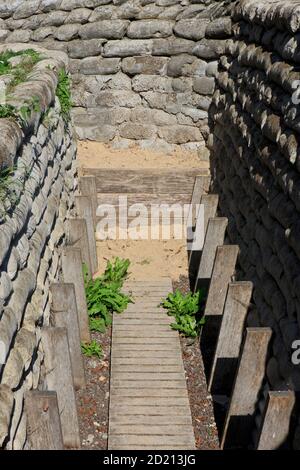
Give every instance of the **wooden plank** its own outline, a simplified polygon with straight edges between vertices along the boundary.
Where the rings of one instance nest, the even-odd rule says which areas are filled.
[[[63,439],[56,392],[50,391],[44,391],[32,390],[26,392],[24,403],[27,422],[27,437],[30,450],[63,450]]]
[[[162,364],[164,365],[142,364],[129,365],[121,364],[113,364],[113,373],[117,375],[117,374],[122,372],[125,373],[135,373],[133,372],[139,373],[143,372],[148,373],[150,372],[154,374],[155,373],[159,374],[164,373],[182,373],[184,372],[181,366],[177,364],[178,365],[168,365]]]
[[[133,380],[117,379],[111,378],[111,386],[116,387],[120,387],[122,386],[126,388],[146,388],[144,387],[152,388],[156,388],[177,389],[181,388],[185,390],[186,388],[186,381],[182,379],[183,380],[151,380],[153,379],[148,380],[144,379],[138,380]]]
[[[186,417],[191,415],[188,415],[186,406],[180,406],[176,407],[170,406],[160,406],[160,407],[148,405],[149,406],[124,406],[123,407],[121,403],[116,405],[114,408],[110,408],[110,422],[113,422],[119,420],[122,422],[122,417],[124,417],[123,422],[129,419],[133,420],[135,416],[143,416],[145,420],[148,417],[155,417],[159,423],[162,419],[162,417],[167,417],[170,419],[173,417],[182,416]],[[167,389],[171,392],[171,389]]]
[[[201,196],[200,203],[204,209],[204,214],[203,221],[194,220],[193,228],[195,228],[198,222],[199,229],[197,230],[203,229],[204,239],[207,231],[208,222],[210,218],[215,218],[218,204],[218,195],[212,194],[204,194]],[[192,277],[196,276],[200,261],[203,248],[201,245],[200,249],[196,249],[188,250],[189,270]],[[200,224],[203,223],[203,226]]]
[[[228,411],[225,422],[221,443],[221,448],[246,448],[251,438],[251,432],[253,428],[255,408],[257,400],[261,387],[265,372],[265,367],[269,342],[273,331],[269,328],[247,328],[246,332],[244,345],[242,351]]]
[[[98,270],[98,260],[96,244],[95,232],[93,218],[93,209],[90,197],[84,196],[76,196],[75,199],[76,208],[78,216],[86,221],[87,232],[89,251],[92,273],[95,274]]]
[[[187,424],[192,425],[191,417],[185,414],[181,414],[173,415],[169,413],[160,415],[154,414],[155,415],[142,414],[130,414],[132,415],[122,414],[114,415],[110,416],[110,424],[113,425],[116,423],[119,425],[132,424],[144,424],[145,426],[154,425],[158,423],[162,425],[167,424],[167,425],[174,424]],[[167,409],[171,412],[171,408]]]
[[[201,285],[205,284],[207,285],[211,279],[215,256],[217,247],[223,244],[226,228],[228,223],[228,219],[219,217],[209,219],[208,225],[199,267],[196,280],[195,287],[195,291],[197,291]]]
[[[101,193],[157,193],[161,194],[168,193],[188,193],[192,194],[195,176],[199,175],[206,176],[205,187],[205,191],[208,191],[210,181],[209,170],[205,169],[191,169],[186,170],[180,169],[176,170],[172,169],[161,170],[151,169],[134,170],[128,169],[92,169],[88,168],[86,172],[96,177],[96,181],[97,191]]]
[[[123,364],[139,364],[137,363],[146,364],[166,364],[164,365],[178,364],[178,355],[181,351],[176,348],[173,349],[169,348],[168,350],[164,349],[158,350],[157,353],[152,355],[152,352],[147,351],[147,354],[143,355],[136,352],[135,354],[129,349],[126,350],[118,347],[118,353],[113,351],[112,363]],[[140,353],[140,345],[138,350]]]
[[[122,406],[147,406],[149,405],[157,407],[162,406],[189,406],[188,396],[182,396],[180,397],[122,397]],[[113,395],[111,397],[112,403],[112,407],[118,404],[119,397]]]
[[[183,380],[183,376],[182,372],[170,372],[166,373],[166,372],[161,373],[157,372],[158,373],[148,372],[117,372],[116,375],[112,369],[112,375],[111,379],[121,381],[138,381],[136,382],[149,381],[157,382],[166,381],[172,381],[174,380],[183,381],[185,385],[186,385],[185,381]]]
[[[252,293],[252,282],[236,282],[229,284],[223,315],[211,372],[208,386],[208,390],[216,394],[229,394],[232,388],[242,341],[244,325],[250,302]]]
[[[185,435],[184,434],[177,436],[167,436],[163,437],[162,435],[155,436],[145,435],[135,434],[137,435],[109,435],[109,449],[118,449],[120,445],[149,445],[152,449],[156,449],[157,445],[162,445],[164,442],[171,450],[173,445],[180,445],[182,449],[195,449],[194,437],[190,433]]]
[[[190,204],[191,200],[191,193],[166,193],[162,194],[156,193],[122,193],[118,192],[114,193],[108,193],[100,192],[97,196],[98,205],[103,204],[107,204],[111,205],[115,207],[124,207],[125,205],[130,206],[134,204],[142,203],[149,209],[151,205],[164,204]]]
[[[160,436],[165,437],[166,435],[171,436],[186,434],[190,431],[190,424],[185,425],[183,424],[163,424],[165,425],[160,424],[156,425],[147,425],[147,435]],[[111,424],[110,429],[110,436],[126,435],[126,436],[143,434],[145,431],[145,426],[142,424]]]
[[[63,249],[62,256],[62,267],[64,282],[74,284],[76,300],[81,341],[89,343],[91,340],[87,307],[83,274],[83,266],[81,252],[80,248],[67,246]]]
[[[95,176],[85,175],[87,176],[81,176],[79,179],[79,187],[81,195],[89,197],[91,202],[92,208],[92,212],[94,231],[96,228],[96,213],[98,205],[98,198],[96,184],[96,180]]]
[[[232,278],[235,272],[235,267],[239,250],[238,245],[224,245],[222,246],[218,246],[216,250],[216,254],[213,266],[212,274],[209,288],[205,308],[205,316],[218,316],[222,315],[224,307],[228,284],[234,280]]]
[[[80,437],[75,395],[72,369],[69,348],[67,332],[65,328],[42,327],[41,332],[41,336],[44,353],[44,360],[46,372],[45,382],[48,389],[56,391],[62,430],[64,446],[68,448],[80,449]]]
[[[88,269],[90,274],[94,271],[91,263],[91,256],[90,258],[88,235],[86,220],[82,218],[71,218],[67,220],[67,235],[68,245],[75,247],[79,247],[81,250],[82,260]]]
[[[81,350],[81,345],[79,327],[77,306],[76,302],[75,289],[73,284],[64,284],[52,284],[50,287],[52,297],[51,314],[54,321],[54,326],[65,328],[67,329],[70,352],[74,383],[76,389],[85,388],[86,384],[84,365]]]
[[[169,398],[178,397],[182,397],[182,390],[175,390],[171,391],[167,389],[152,389],[150,390],[146,388],[138,389],[114,388],[111,392],[111,398],[115,396],[120,398],[121,401],[125,397],[152,397],[150,398],[159,397]],[[190,416],[189,419],[190,421]],[[187,397],[187,393],[186,394]]]
[[[269,391],[263,417],[262,425],[259,434],[257,446],[257,450],[275,450],[280,449],[280,447],[286,440],[289,434],[291,416],[295,403],[295,393],[291,391]]]

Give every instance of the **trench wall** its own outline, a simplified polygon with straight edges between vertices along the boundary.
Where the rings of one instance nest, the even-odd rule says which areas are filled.
[[[0,6],[0,42],[33,42],[52,50],[57,49],[66,52],[70,58],[70,70],[73,76],[74,118],[75,127],[79,138],[95,140],[123,145],[136,141],[145,147],[168,149],[177,144],[189,148],[197,148],[208,134],[207,120],[209,107],[214,90],[218,59],[224,51],[225,39],[231,35],[230,1],[200,0],[18,0],[3,0]]]
[[[292,363],[293,341],[300,339],[300,243],[299,239],[300,183],[299,134],[300,130],[298,89],[300,76],[299,34],[300,28],[300,8],[298,2],[276,1],[259,2],[248,0],[238,2],[233,12],[233,39],[228,40],[220,63],[217,87],[209,113],[212,133],[209,138],[213,186],[220,196],[220,212],[229,218],[228,233],[230,242],[239,244],[240,250],[238,278],[254,281],[254,305],[248,317],[248,326],[270,326],[274,332],[266,372],[266,388],[300,390],[300,366]],[[291,436],[293,448],[300,448],[299,424],[296,411],[291,427]]]
[[[27,444],[26,415],[24,411],[24,395],[27,390],[43,387],[44,377],[43,352],[40,342],[41,327],[49,324],[51,298],[49,290],[50,283],[60,279],[60,254],[65,241],[65,219],[72,214],[74,205],[74,195],[76,188],[76,168],[74,164],[76,153],[76,146],[71,126],[61,116],[60,104],[56,96],[58,73],[61,68],[67,68],[68,60],[66,55],[62,53],[43,51],[43,60],[36,64],[31,74],[24,83],[19,84],[13,91],[9,103],[14,103],[20,108],[29,104],[34,99],[40,103],[33,111],[26,114],[26,121],[18,122],[12,118],[0,119],[0,167],[14,169],[14,176],[9,181],[9,188],[3,192],[3,176],[0,177],[0,363],[0,447],[8,449],[24,449]]]

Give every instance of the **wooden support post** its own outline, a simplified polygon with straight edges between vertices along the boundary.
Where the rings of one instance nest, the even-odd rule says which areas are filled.
[[[223,245],[217,247],[208,294],[205,307],[205,316],[221,316],[224,308],[225,301],[228,285],[233,280],[232,278],[235,272],[235,267],[239,250],[238,245]]]
[[[198,200],[199,195],[199,191],[196,191],[195,198],[193,194],[193,196],[197,204],[203,205],[204,215],[204,220],[202,221],[203,227],[201,227],[204,232],[204,239],[207,230],[208,220],[215,217],[217,209],[218,203],[218,195],[212,194],[203,194]],[[188,250],[188,254],[189,266],[190,277],[193,278],[196,276],[200,261],[203,245],[200,250]],[[192,227],[188,228],[188,233],[190,236],[191,229],[197,229],[197,218],[192,221]],[[188,222],[191,218],[191,215],[188,216]],[[190,210],[196,210],[195,208]],[[192,202],[193,204],[193,197]]]
[[[51,287],[52,301],[51,312],[54,322],[54,326],[59,327],[66,328],[68,333],[68,338],[70,350],[70,355],[73,373],[74,383],[76,389],[84,388],[86,385],[84,366],[81,350],[81,345],[79,329],[78,315],[75,292],[75,288],[73,284],[52,284]]]
[[[271,328],[247,328],[244,345],[242,351],[235,381],[229,407],[226,418],[221,443],[221,448],[246,448],[250,441],[254,420],[255,407],[264,376],[268,347],[272,332]]]
[[[92,207],[92,214],[94,226],[94,231],[96,228],[96,214],[98,205],[97,194],[96,181],[96,177],[94,176],[81,176],[79,179],[79,186],[80,192],[82,196],[86,196],[90,198]]]
[[[57,398],[62,430],[63,440],[65,448],[72,448],[76,449],[80,448],[80,440],[79,427],[74,387],[73,375],[70,357],[67,330],[64,328],[43,327],[41,331],[42,344],[45,355],[46,380],[46,385],[49,390],[55,390],[57,393]]]
[[[78,316],[80,335],[81,341],[89,343],[91,340],[87,307],[83,274],[83,265],[81,252],[80,248],[67,246],[63,249],[62,256],[62,267],[64,282],[74,284]]]
[[[56,392],[50,391],[43,391],[33,390],[25,393],[25,399],[24,403],[27,421],[28,439],[30,450],[63,450],[63,439]]]
[[[68,244],[75,247],[79,247],[81,249],[82,259],[83,263],[87,266],[90,274],[93,274],[93,270],[91,262],[91,256],[90,258],[88,235],[86,220],[82,218],[69,218],[67,225],[67,236]]]
[[[91,264],[92,274],[95,274],[98,270],[98,262],[96,242],[94,226],[92,214],[93,209],[92,208],[91,199],[86,196],[76,196],[75,200],[77,212],[79,217],[86,220],[87,232],[89,248],[90,258]]]
[[[229,395],[232,389],[238,363],[243,334],[244,325],[252,293],[252,282],[235,282],[229,284],[224,308],[221,323],[219,334],[210,375],[208,390],[213,394],[220,394]]]
[[[196,279],[194,291],[196,292],[201,286],[208,287],[212,273],[217,246],[223,245],[225,233],[228,222],[228,218],[209,218],[206,234],[202,253],[198,271]]]
[[[289,432],[291,414],[295,404],[295,394],[291,391],[269,391],[268,394],[264,412],[263,420],[258,439],[257,450],[275,450],[280,448],[280,447],[285,441],[288,436]]]

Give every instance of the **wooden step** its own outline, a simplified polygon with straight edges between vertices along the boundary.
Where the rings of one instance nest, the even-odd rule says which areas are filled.
[[[198,174],[203,175],[203,188],[206,193],[208,191],[210,179],[209,174],[209,170],[205,169],[162,169],[124,169],[89,169],[83,169],[83,174],[88,175],[96,176],[96,185],[98,193],[148,193],[163,194],[186,193],[191,195],[193,190],[195,178]]]

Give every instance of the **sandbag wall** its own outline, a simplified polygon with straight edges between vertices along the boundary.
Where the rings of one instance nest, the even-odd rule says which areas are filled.
[[[272,328],[273,333],[269,357],[266,368],[266,387],[275,390],[293,389],[298,392],[300,388],[300,366],[292,362],[293,342],[300,339],[300,261],[299,226],[300,196],[299,135],[299,102],[297,93],[299,74],[299,28],[300,8],[298,2],[276,1],[259,2],[247,0],[238,3],[233,13],[234,27],[234,38],[227,41],[226,53],[221,60],[217,87],[209,113],[212,132],[209,138],[209,144],[212,154],[212,175],[214,189],[219,193],[221,213],[228,218],[228,233],[231,242],[240,245],[238,280],[251,280],[254,285],[253,305],[247,321],[248,326],[263,326]],[[300,447],[299,414],[296,412],[291,424],[291,444],[295,449]]]
[[[73,213],[76,184],[76,170],[74,162],[76,155],[76,143],[70,123],[63,119],[56,91],[59,69],[67,67],[68,60],[65,53],[42,51],[44,59],[37,63],[27,81],[18,85],[10,98],[10,102],[14,102],[20,107],[33,99],[39,101],[39,107],[29,114],[21,126],[15,119],[0,119],[0,165],[14,170],[14,174],[7,197],[0,200],[0,331],[1,356],[0,373],[0,447],[8,449],[23,449],[27,443],[26,416],[24,409],[24,395],[27,390],[43,387],[43,379],[45,371],[40,336],[41,327],[49,324],[51,296],[49,291],[50,283],[60,278],[60,253],[65,241],[65,220]]]
[[[67,52],[70,58],[70,70],[73,75],[73,90],[75,126],[79,138],[106,142],[113,141],[118,145],[125,145],[136,140],[143,146],[169,150],[173,144],[195,148],[204,143],[203,138],[207,136],[207,113],[214,89],[217,70],[217,61],[224,50],[225,39],[231,35],[230,7],[233,1],[197,0],[32,0],[2,0],[0,6],[0,41],[7,43],[32,41],[52,50],[57,49]]]

